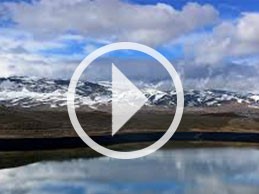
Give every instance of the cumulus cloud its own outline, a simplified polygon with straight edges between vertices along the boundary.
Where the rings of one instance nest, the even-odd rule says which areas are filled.
[[[4,54],[0,54],[0,65],[1,69],[0,76],[2,77],[6,77],[14,75],[35,76],[39,77],[58,78],[67,78],[71,77],[73,71],[78,63],[76,63],[72,61],[66,61],[65,63],[62,61],[51,58],[47,58],[37,55],[28,54],[24,54],[2,53]]]
[[[42,38],[52,38],[61,34],[72,32],[84,35],[92,38],[111,41],[134,41],[156,46],[166,43],[171,40],[184,34],[203,27],[207,25],[214,24],[218,18],[218,12],[210,5],[202,5],[195,3],[188,3],[180,10],[176,10],[170,5],[159,3],[155,5],[145,5],[131,4],[125,1],[113,0],[109,1],[103,0],[79,0],[75,1],[65,0],[44,0],[40,1],[35,1],[31,4],[27,3],[7,3],[6,6],[9,10],[13,21],[17,23],[19,28],[27,30],[33,33],[35,37]]]
[[[212,33],[206,34],[208,35],[198,40],[200,42],[195,42],[186,46],[187,53],[194,55],[197,64],[218,64],[223,60],[228,57],[244,57],[259,54],[259,38],[258,34],[259,30],[259,13],[243,13],[242,17],[237,20],[233,21],[227,21],[223,22],[219,25],[214,28]],[[195,51],[192,49],[195,45]]]
[[[185,54],[185,59],[182,68],[185,70],[182,70],[184,77],[185,83],[188,87],[195,88],[208,88],[229,89],[233,90],[259,92],[257,84],[259,80],[258,76],[259,72],[259,38],[258,34],[259,28],[259,13],[242,13],[240,17],[232,20],[223,20],[210,31],[196,34],[189,36],[181,42],[184,46]]]
[[[29,34],[24,32],[18,31],[14,31],[11,29],[1,29],[0,34],[0,45],[4,45],[0,47],[0,69],[1,67],[0,76],[6,77],[13,75],[41,76],[58,77],[63,77],[60,75],[72,75],[66,71],[72,71],[78,62],[72,61],[73,57],[74,56],[70,55],[70,61],[65,57],[61,59],[53,56],[46,57],[37,52],[45,49],[62,48],[66,45],[62,41],[68,38],[70,39],[74,37],[60,37],[61,40],[45,41],[39,41],[33,40]]]
[[[227,90],[243,92],[255,92],[255,93],[259,92],[258,85],[259,79],[258,75],[259,69],[258,58],[254,59],[255,63],[251,63],[253,59],[248,59],[248,61],[232,61],[234,62],[226,61],[214,65],[196,64],[195,61],[187,60],[189,61],[181,61],[174,63],[183,83],[184,89],[196,89],[200,90],[207,89],[212,89]]]

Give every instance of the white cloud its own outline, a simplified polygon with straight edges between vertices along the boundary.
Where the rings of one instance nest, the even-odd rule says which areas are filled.
[[[243,18],[238,22],[237,29],[237,35],[239,39],[245,41],[249,43],[259,43],[259,38],[258,34],[259,30],[259,13],[245,13]]]
[[[14,75],[35,76],[39,77],[58,78],[70,78],[78,62],[74,61],[68,61],[70,60],[64,61],[65,60],[56,59],[52,57],[45,57],[38,55],[34,54],[18,53],[0,53],[0,66],[1,70],[0,73],[0,77],[5,77]]]
[[[62,75],[69,75],[70,77],[71,73],[67,74],[67,69],[73,70],[77,63],[72,63],[71,60],[75,57],[72,55],[69,56],[69,59],[65,57],[61,59],[57,58],[59,57],[51,56],[46,57],[37,52],[42,50],[55,49],[62,48],[66,46],[63,39],[72,39],[76,37],[59,37],[61,38],[56,40],[50,41],[38,41],[33,39],[28,33],[11,29],[1,29],[0,34],[0,45],[4,45],[0,49],[0,76],[6,77],[13,75],[20,75],[52,77],[62,77]]]
[[[59,39],[55,39],[51,41],[50,40],[42,41],[35,40],[30,34],[30,33],[22,31],[11,29],[1,29],[0,34],[0,45],[4,45],[0,48],[0,51],[10,52],[11,53],[15,49],[19,48],[23,50],[23,52],[32,53],[40,50],[44,50],[56,48],[62,48],[66,45],[61,41],[67,37],[60,37],[60,41]],[[72,35],[71,38],[73,38]]]
[[[206,35],[208,36],[203,37],[193,44],[187,45],[187,54],[195,56],[195,60],[197,64],[218,64],[223,60],[228,57],[243,57],[248,56],[255,55],[259,54],[259,38],[258,34],[259,30],[259,13],[244,13],[241,18],[235,21],[227,21],[223,22],[219,25],[214,28],[212,33]],[[197,49],[193,50],[194,46]]]
[[[176,10],[170,5],[159,3],[155,5],[143,5],[131,4],[123,1],[115,0],[105,1],[107,0],[79,0],[75,1],[65,0],[43,0],[41,1],[36,1],[32,4],[24,3],[8,3],[7,6],[11,12],[12,18],[18,25],[19,28],[30,31],[38,38],[52,38],[71,31],[78,33],[86,37],[104,40],[114,41],[135,41],[155,46],[162,44],[167,43],[173,39],[198,28],[202,28],[206,25],[214,24],[218,18],[218,12],[210,5],[200,5],[196,3],[188,3],[180,10]]]

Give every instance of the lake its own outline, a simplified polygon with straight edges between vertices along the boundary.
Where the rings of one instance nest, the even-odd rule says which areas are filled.
[[[53,193],[76,194],[94,193],[98,194],[111,193],[118,193],[122,194],[135,193],[160,193],[207,194],[211,193],[230,194],[234,193],[259,194],[259,150],[252,148],[197,148],[195,149],[175,149],[161,150],[143,158],[131,160],[120,160],[104,157],[89,159],[75,159],[60,161],[45,161],[14,168],[0,170],[0,193],[7,194],[11,193],[20,194],[38,194],[42,193],[47,194]]]

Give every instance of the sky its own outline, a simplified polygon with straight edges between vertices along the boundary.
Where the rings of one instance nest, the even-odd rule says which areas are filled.
[[[100,47],[114,42],[127,41],[145,44],[159,51],[172,62],[180,76],[185,89],[189,88],[198,89],[205,89],[209,88],[239,91],[259,92],[259,36],[259,1],[253,0],[206,0],[189,1],[185,0],[152,0],[148,1],[144,0],[39,0],[1,0],[0,5],[0,76],[5,77],[15,75],[69,79],[78,64],[90,53]],[[143,60],[142,56],[137,54],[133,57],[129,54],[125,53],[119,56],[122,64],[130,66],[132,57],[135,61],[140,59],[140,63],[145,64],[143,68],[147,68],[152,62],[148,60]],[[103,71],[105,60],[90,73],[98,75],[98,78],[105,80],[109,71]],[[161,79],[166,79],[155,71],[148,71],[152,81],[157,77]],[[143,66],[134,65],[128,73],[133,74]],[[135,80],[144,78],[135,76]],[[109,55],[107,61],[111,61]]]

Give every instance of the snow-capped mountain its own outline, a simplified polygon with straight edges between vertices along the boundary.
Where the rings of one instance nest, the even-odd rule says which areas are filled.
[[[25,108],[44,106],[54,108],[66,106],[67,89],[69,84],[69,80],[58,80],[42,79],[23,77],[15,77],[0,78],[0,104],[9,107],[17,106]],[[252,107],[259,107],[259,95],[250,93],[246,94],[240,94],[236,92],[232,92],[219,90],[190,90],[184,92],[185,98],[185,106],[201,107],[210,106],[220,106],[229,103],[242,103]],[[112,93],[110,84],[101,82],[99,83],[84,82],[80,81],[77,87],[77,95],[74,103],[78,106],[86,105],[92,108],[95,108],[100,105],[104,104],[106,105],[111,103],[111,99]],[[147,87],[142,87],[143,92],[149,100],[146,104],[150,106],[154,105],[163,106],[175,106],[176,102],[176,95],[175,91],[163,91],[149,86]],[[119,94],[123,99],[123,94]]]

